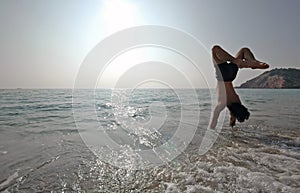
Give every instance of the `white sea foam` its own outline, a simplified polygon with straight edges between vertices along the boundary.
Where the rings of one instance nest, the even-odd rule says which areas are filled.
[[[19,176],[18,172],[14,172],[14,173],[7,178],[7,179],[0,184],[0,190],[4,189],[6,187],[14,180]]]
[[[167,186],[165,193],[180,193],[180,190],[175,183],[165,183]]]

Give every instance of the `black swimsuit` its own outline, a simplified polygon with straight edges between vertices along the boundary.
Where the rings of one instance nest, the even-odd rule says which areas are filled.
[[[239,68],[238,67],[235,63],[229,62],[230,63],[225,62],[217,65],[215,65],[216,71],[216,77],[218,81],[230,82],[234,80],[235,79]]]

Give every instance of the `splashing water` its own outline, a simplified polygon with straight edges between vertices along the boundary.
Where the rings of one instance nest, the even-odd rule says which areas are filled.
[[[155,166],[142,170],[137,170],[142,163],[137,151],[151,149],[166,143],[174,135],[181,109],[178,100],[172,93],[164,90],[148,90],[140,91],[126,102],[118,103],[110,100],[111,91],[107,90],[98,91],[95,98],[96,104],[95,108],[99,122],[110,136],[120,145],[120,152],[112,151],[108,148],[100,151],[107,156],[107,159],[116,163],[108,163],[93,154],[83,142],[75,126],[72,114],[71,90],[1,90],[0,123],[0,152],[6,152],[0,154],[0,191],[7,192],[190,192],[300,192],[300,174],[299,103],[299,90],[237,90],[251,112],[251,120],[239,125],[235,132],[228,127],[228,122],[224,122],[224,127],[217,141],[209,152],[202,156],[197,153],[205,130],[206,120],[201,120],[194,138],[179,156],[162,166]],[[209,115],[211,109],[210,102],[207,98],[208,91],[199,90],[199,96],[201,113]],[[163,124],[157,124],[157,120],[152,122],[151,117],[166,117]],[[193,104],[189,104],[189,113],[194,113]],[[170,152],[175,147],[170,143]],[[90,117],[85,117],[84,121],[88,122]],[[114,165],[124,165],[120,168]],[[83,133],[89,131],[82,129]]]

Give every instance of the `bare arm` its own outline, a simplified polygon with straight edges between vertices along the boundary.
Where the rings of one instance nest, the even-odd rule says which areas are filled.
[[[236,118],[230,111],[230,125],[231,127],[235,126]]]
[[[210,126],[211,129],[214,129],[216,126],[220,112],[225,108],[225,105],[220,103],[215,107],[212,120]]]

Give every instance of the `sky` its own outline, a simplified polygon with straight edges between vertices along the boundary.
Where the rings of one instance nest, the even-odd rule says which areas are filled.
[[[189,0],[104,0],[100,1],[66,0],[0,0],[0,88],[73,88],[77,76],[81,69],[82,64],[90,54],[102,41],[116,33],[129,28],[147,25],[153,25],[164,26],[179,30],[195,38],[201,45],[206,54],[201,55],[202,60],[197,63],[203,75],[200,79],[205,79],[211,86],[216,83],[210,54],[212,46],[218,44],[233,55],[242,47],[249,47],[258,59],[270,63],[270,69],[279,68],[300,68],[300,0],[294,0]],[[159,87],[163,85],[170,85],[174,87],[186,87],[190,82],[194,82],[197,87],[206,87],[207,85],[192,76],[193,69],[189,67],[189,61],[184,61],[180,64],[173,64],[184,59],[176,53],[162,48],[154,49],[143,47],[136,50],[132,49],[117,56],[109,63],[99,76],[96,83],[100,87],[113,87],[117,85],[121,87],[127,87],[139,85],[144,81],[144,86],[150,85]],[[237,86],[249,79],[261,74],[264,70],[241,69],[233,85]]]

